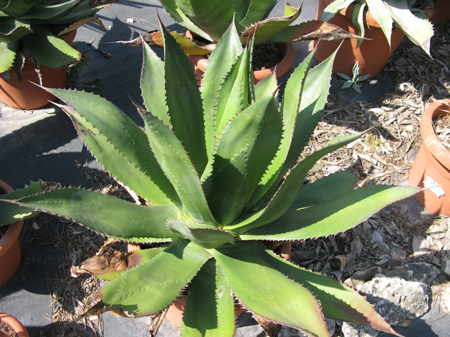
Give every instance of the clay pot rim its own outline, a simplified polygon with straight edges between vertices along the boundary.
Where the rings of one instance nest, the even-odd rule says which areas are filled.
[[[366,13],[364,22],[369,26],[375,27],[377,28],[381,28],[377,21],[375,20],[369,10]],[[349,18],[352,19],[352,17],[355,5],[352,3],[345,8],[339,11],[340,14]],[[323,0],[323,1],[327,6],[336,0]]]
[[[19,337],[29,337],[28,333],[26,329],[21,322],[14,317],[8,314],[1,312],[0,313],[0,321],[5,323],[11,327]]]
[[[290,68],[293,63],[295,55],[294,47],[292,42],[282,42],[280,43],[274,43],[277,47],[282,55],[284,55],[279,63],[272,67],[255,71],[254,72],[254,76],[257,81],[259,81],[263,79],[269,75],[275,70],[277,77],[281,76],[287,72]],[[204,55],[188,55],[192,63],[196,65],[198,69],[204,72],[208,63],[208,58]],[[188,38],[192,38],[192,34],[189,30],[185,33]]]
[[[14,243],[16,238],[18,237],[21,230],[23,226],[23,220],[21,220],[9,225],[9,227],[6,232],[0,240],[0,256],[4,254]],[[3,194],[2,192],[10,193],[14,191],[12,187],[6,183],[0,180],[0,193]]]
[[[381,28],[381,27],[378,23],[373,17],[370,11],[368,9],[365,15],[365,24],[372,27]],[[352,17],[355,5],[352,3],[347,7],[339,11],[340,14],[347,17],[348,18],[352,19]],[[433,14],[433,10],[424,10],[427,15],[429,19],[430,19]],[[327,5],[331,4],[335,0],[323,0]],[[400,28],[396,26],[399,30]]]
[[[432,104],[427,108],[423,114],[420,125],[420,129],[423,141],[432,155],[434,156],[436,160],[448,170],[450,170],[450,152],[440,141],[434,131],[433,124],[433,120],[438,117],[442,115],[450,115],[450,106],[445,105],[450,103],[450,99],[445,99],[443,100],[437,101]]]

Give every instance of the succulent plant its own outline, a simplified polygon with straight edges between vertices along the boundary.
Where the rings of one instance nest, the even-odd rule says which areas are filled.
[[[311,70],[313,52],[300,64],[288,81],[280,105],[278,101],[278,86],[273,74],[254,86],[251,74],[252,41],[243,49],[233,24],[225,33],[212,54],[200,89],[188,58],[165,27],[161,27],[165,48],[164,63],[145,43],[141,83],[144,106],[136,104],[145,125],[145,132],[116,106],[91,93],[57,89],[47,89],[67,104],[62,107],[72,120],[80,136],[105,169],[135,197],[135,203],[81,188],[51,188],[35,183],[24,189],[0,197],[11,210],[0,213],[0,223],[8,223],[34,209],[71,219],[105,236],[132,243],[155,243],[158,247],[141,249],[128,256],[126,269],[96,273],[98,278],[109,281],[96,293],[105,309],[119,308],[122,314],[133,317],[155,314],[169,306],[188,284],[188,291],[183,321],[183,336],[232,336],[235,331],[234,304],[237,299],[249,310],[269,320],[300,329],[313,336],[329,336],[323,316],[363,324],[388,332],[394,331],[357,292],[330,278],[301,268],[276,255],[264,245],[263,241],[289,241],[327,236],[352,228],[388,204],[416,193],[417,189],[389,186],[366,186],[354,190],[355,176],[347,171],[333,174],[303,187],[307,173],[320,158],[357,139],[360,135],[338,137],[323,148],[302,159],[301,154],[319,120],[327,98],[334,55]]]
[[[373,17],[380,26],[390,46],[391,43],[391,37],[394,24],[403,31],[408,38],[414,43],[420,47],[430,56],[430,46],[431,38],[434,33],[432,25],[423,11],[413,6],[421,1],[414,0],[410,1],[406,0],[335,0],[326,7],[322,15],[321,20],[325,22],[329,20],[341,10],[348,7],[352,2],[355,6],[352,16],[352,21],[359,31],[359,36],[364,38],[365,32],[365,25],[364,21],[365,13],[369,10]],[[364,39],[359,39],[358,46],[362,43]]]
[[[261,0],[257,1],[239,0],[160,0],[163,7],[176,22],[197,36],[189,37],[177,32],[171,32],[186,53],[192,55],[209,55],[229,26],[234,22],[240,37],[241,44],[245,44],[249,38],[255,35],[254,40],[255,45],[272,43],[293,42],[303,40],[333,40],[356,37],[356,36],[334,25],[314,20],[295,25],[290,25],[301,15],[301,7],[295,8],[286,3],[283,17],[269,17],[278,0]],[[163,47],[163,39],[161,30],[145,34],[143,37],[147,44],[153,47]],[[134,40],[120,43],[137,46],[141,46],[141,38]]]
[[[80,59],[81,53],[73,48],[59,37],[70,32],[87,23],[94,22],[98,24],[104,29],[103,24],[94,14],[100,9],[110,5],[118,0],[95,1],[91,0],[0,0],[0,73],[4,73],[13,68],[19,74],[26,56],[30,56],[39,69],[40,64],[56,68],[66,66]]]

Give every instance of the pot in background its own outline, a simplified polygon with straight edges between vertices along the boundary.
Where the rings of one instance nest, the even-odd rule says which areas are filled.
[[[409,175],[409,183],[413,186],[423,187],[426,189],[414,197],[429,211],[436,214],[440,214],[449,217],[450,215],[450,152],[439,140],[434,131],[433,124],[433,119],[450,114],[450,98],[431,104],[425,111],[422,117],[420,125],[420,129],[423,142],[420,148]]]
[[[27,57],[21,70],[23,87],[19,80],[18,74],[13,69],[9,70],[9,79],[5,80],[0,73],[0,100],[6,104],[13,107],[23,109],[36,109],[48,104],[50,100],[53,101],[57,98],[46,91],[35,85],[33,83],[39,84],[39,77],[35,70],[35,65],[31,59]],[[50,88],[65,88],[67,81],[67,69],[52,68],[41,64],[42,80],[42,86]],[[74,40],[76,33],[76,29],[60,38],[69,44]]]
[[[347,39],[342,42],[338,41],[329,42],[327,41],[322,41],[318,44],[315,56],[316,61],[321,62],[328,58],[338,47],[339,49],[334,62],[333,69],[333,74],[343,73],[352,76],[352,69],[357,61],[360,71],[360,75],[370,75],[369,79],[381,72],[405,35],[402,30],[398,28],[393,30],[391,38],[391,47],[388,42],[382,30],[369,11],[367,11],[365,19],[365,37],[371,40],[364,40],[359,47],[357,47],[358,39]],[[342,10],[331,19],[328,22],[338,26],[354,34],[358,34],[358,30],[352,22],[352,16],[355,4],[351,4],[350,6]],[[324,10],[333,0],[319,0],[319,2],[316,19],[319,21]],[[313,42],[314,47],[318,42]]]
[[[21,252],[18,237],[23,226],[23,220],[22,220],[9,225],[7,231],[0,240],[0,287],[6,283],[14,276],[18,269],[20,264],[21,258]],[[14,191],[12,187],[0,180],[0,194],[4,194],[9,193]]]
[[[255,84],[262,80],[271,74],[275,69],[276,76],[277,78],[281,76],[287,72],[293,64],[294,58],[294,50],[293,45],[290,41],[289,43],[275,43],[275,45],[278,49],[280,53],[282,60],[276,66],[265,69],[254,71],[254,82]],[[188,55],[189,58],[194,65],[195,72],[198,83],[201,84],[204,72],[208,63],[208,60],[206,56],[192,55]]]
[[[440,23],[446,23],[450,21],[450,0],[437,0],[437,6],[436,10],[431,17],[430,20],[433,24],[434,25],[436,25]]]

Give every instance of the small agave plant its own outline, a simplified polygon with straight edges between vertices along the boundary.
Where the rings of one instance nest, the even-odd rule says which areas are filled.
[[[301,160],[300,156],[319,120],[327,98],[334,55],[310,71],[313,53],[296,69],[287,83],[282,100],[278,104],[278,88],[274,74],[254,86],[250,76],[252,41],[243,49],[235,28],[231,25],[211,55],[201,88],[197,84],[191,63],[170,33],[162,26],[165,49],[164,63],[145,43],[141,83],[144,106],[137,106],[145,126],[145,132],[118,108],[104,99],[89,93],[56,89],[48,89],[68,104],[62,107],[72,120],[79,134],[100,163],[142,203],[134,203],[82,188],[49,188],[39,183],[0,197],[9,210],[1,213],[0,223],[8,223],[38,210],[68,218],[106,236],[132,243],[158,243],[160,247],[142,249],[130,254],[126,269],[96,273],[99,278],[108,281],[96,294],[107,309],[119,308],[123,314],[132,317],[155,314],[170,306],[187,286],[187,297],[182,326],[182,336],[232,336],[235,332],[235,301],[239,301],[248,310],[268,320],[299,329],[313,336],[329,336],[324,317],[367,325],[383,331],[395,333],[363,297],[340,282],[299,267],[273,253],[262,242],[299,240],[327,236],[352,228],[388,204],[416,193],[417,189],[388,186],[367,186],[352,190],[356,178],[349,172],[336,173],[303,187],[303,183],[308,172],[320,158],[357,139],[360,135],[336,138],[325,147]]]
[[[190,31],[195,36],[189,37],[177,32],[171,32],[187,55],[209,55],[230,25],[234,22],[242,44],[246,44],[249,38],[253,38],[255,45],[275,43],[292,42],[304,40],[316,40],[320,39],[332,41],[338,39],[353,38],[358,37],[334,25],[316,20],[293,24],[301,14],[301,7],[295,8],[285,3],[283,17],[271,17],[272,11],[277,4],[279,0],[260,0],[256,1],[240,0],[160,0],[161,5],[176,22]],[[143,36],[146,43],[153,47],[164,47],[162,32],[160,30],[148,33]],[[120,43],[137,46],[141,46],[141,38]]]
[[[361,38],[358,41],[358,46],[364,41],[365,29],[366,24],[364,20],[366,12],[369,11],[382,30],[390,46],[391,44],[391,37],[393,29],[397,27],[402,30],[409,39],[418,46],[431,57],[430,50],[431,39],[434,33],[433,26],[423,11],[417,7],[421,6],[426,7],[429,1],[405,0],[335,0],[326,7],[322,15],[321,20],[325,22],[334,17],[338,12],[354,3],[354,9],[352,17],[352,21],[358,30],[358,34]]]
[[[79,60],[81,56],[80,52],[72,47],[59,37],[68,33],[89,22],[95,22],[105,29],[100,19],[94,16],[97,11],[114,3],[119,0],[90,1],[86,0],[0,0],[0,73],[4,73],[13,68],[19,75],[26,56],[30,56],[37,66],[41,64],[56,68],[65,66]]]

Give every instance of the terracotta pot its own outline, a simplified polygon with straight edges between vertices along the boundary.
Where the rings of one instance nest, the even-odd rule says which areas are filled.
[[[2,312],[0,312],[0,322],[4,323],[10,326],[19,337],[28,337],[29,335],[26,329],[25,328],[17,319],[10,315]],[[0,337],[4,336],[8,335],[4,335],[0,330]]]
[[[181,328],[184,309],[187,295],[181,294],[174,303],[170,306],[166,316],[170,321],[178,327]],[[276,250],[279,255],[288,260],[292,259],[291,258],[292,250],[292,242],[287,242],[279,246]],[[235,303],[235,315],[236,319],[240,317],[246,310],[241,304]]]
[[[56,100],[56,97],[50,94],[46,91],[29,82],[33,82],[39,84],[39,77],[35,70],[35,65],[30,58],[27,57],[21,72],[23,87],[20,83],[17,73],[13,70],[9,70],[9,79],[6,81],[0,73],[0,100],[10,106],[22,109],[34,109],[42,107],[52,101]],[[67,69],[52,68],[42,65],[41,68],[43,81],[42,86],[52,88],[65,88],[67,80]],[[73,31],[61,37],[64,41],[70,44],[75,39],[76,31]]]
[[[166,315],[166,318],[179,328],[181,328],[182,324],[183,313],[184,311],[187,295],[183,294],[178,297],[176,301],[172,303]],[[235,319],[239,318],[246,309],[239,304],[235,304]]]
[[[409,175],[409,183],[413,186],[425,187],[427,189],[419,193],[414,197],[428,210],[433,213],[439,214],[450,217],[450,151],[441,144],[434,131],[432,121],[436,118],[440,116],[450,115],[450,107],[438,101],[428,107],[424,113],[421,120],[420,129],[423,142],[420,148]],[[450,105],[450,98],[442,101]]]
[[[9,226],[6,232],[0,240],[0,287],[6,283],[14,276],[18,269],[20,264],[21,258],[21,252],[18,237],[21,230],[23,226],[23,220],[9,225]],[[0,180],[0,194],[4,194],[9,193],[14,191],[11,186]]]
[[[440,23],[446,23],[450,21],[450,0],[438,0],[438,4],[436,12],[431,16],[430,21],[435,25],[439,24]]]
[[[276,43],[275,46],[279,49],[282,59],[276,66],[266,69],[254,71],[254,82],[255,84],[265,78],[269,75],[275,70],[276,76],[277,78],[281,76],[287,72],[293,64],[294,58],[294,49],[292,43]],[[208,63],[208,59],[204,56],[192,55],[188,55],[191,61],[194,65],[195,72],[198,83],[201,84],[204,72]]]
[[[348,39],[344,40],[336,56],[333,67],[333,74],[344,73],[351,76],[354,64],[358,61],[360,71],[360,75],[365,75],[370,74],[369,79],[381,72],[391,56],[401,42],[405,35],[401,29],[397,29],[393,30],[391,38],[391,48],[382,30],[369,11],[368,11],[365,18],[365,37],[372,40],[364,40],[361,45],[357,48],[357,39]],[[359,30],[352,24],[352,17],[354,6],[352,3],[348,8],[342,10],[331,19],[328,22],[336,25],[352,33],[357,34]],[[331,55],[340,45],[342,41],[332,41],[334,42],[321,41],[318,45],[315,57],[316,61],[321,62]],[[325,7],[334,0],[319,0],[318,9],[316,19],[320,20]],[[314,47],[318,42],[313,42]]]

